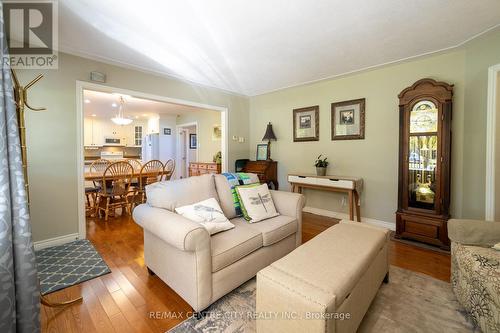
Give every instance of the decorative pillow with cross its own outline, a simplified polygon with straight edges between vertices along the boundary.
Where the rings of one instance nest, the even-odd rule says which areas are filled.
[[[271,194],[268,188],[267,184],[252,184],[248,185],[244,185],[236,186],[236,190],[241,206],[244,218],[251,223],[257,222],[274,217],[279,215],[273,202]]]

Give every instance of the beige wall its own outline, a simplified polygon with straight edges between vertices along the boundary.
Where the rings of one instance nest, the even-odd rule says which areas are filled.
[[[250,156],[254,156],[256,147],[268,121],[272,121],[278,140],[272,148],[273,158],[279,162],[280,185],[287,189],[286,175],[291,171],[314,172],[313,163],[315,157],[320,154],[326,154],[332,163],[329,173],[364,177],[365,187],[362,197],[362,216],[394,222],[397,203],[398,117],[398,92],[419,79],[428,77],[454,84],[451,209],[451,216],[484,219],[485,195],[485,146],[487,73],[489,67],[500,62],[500,28],[468,43],[462,47],[449,52],[316,83],[287,89],[250,98]],[[366,97],[366,140],[346,141],[330,141],[330,103]],[[312,105],[320,105],[320,142],[292,143],[292,109]],[[313,191],[307,191],[307,206],[335,211],[346,212],[339,195]]]
[[[459,128],[463,127],[464,65],[464,50],[453,52],[365,72],[345,77],[293,88],[251,98],[250,103],[250,128],[251,156],[255,155],[256,146],[260,141],[265,130],[267,122],[271,121],[278,140],[272,146],[272,158],[278,161],[279,169],[279,180],[281,188],[290,188],[285,177],[292,171],[314,173],[314,160],[320,154],[327,155],[331,163],[329,170],[331,174],[363,177],[365,184],[361,199],[362,216],[388,221],[394,221],[397,207],[398,141],[399,126],[398,97],[399,92],[419,79],[428,77],[455,84],[454,93],[453,127]],[[330,103],[366,97],[366,121],[365,140],[331,141],[330,124]],[[292,109],[314,105],[320,105],[320,142],[293,142],[292,123]],[[311,190],[306,192],[307,206],[339,212],[347,212],[347,208],[341,205],[342,195]],[[453,162],[458,166],[453,168],[453,196],[459,197],[462,180],[460,165],[462,136],[459,130],[454,135],[453,143],[454,149]]]
[[[495,149],[495,190],[494,188],[495,194],[495,220],[500,222],[500,71],[497,75],[497,79],[496,108],[496,126]]]
[[[467,218],[475,218],[484,219],[485,211],[486,143],[487,95],[488,85],[488,68],[500,62],[500,31],[497,30],[469,42],[465,47],[466,54],[465,71],[465,80],[466,84],[465,97],[464,134],[463,157],[463,200],[462,217]]]
[[[248,137],[248,123],[240,119],[248,119],[248,98],[226,93],[219,90],[197,86],[175,80],[110,65],[65,54],[60,54],[58,70],[26,70],[18,71],[21,82],[26,83],[39,73],[43,73],[45,77],[29,91],[29,103],[34,106],[43,106],[48,109],[44,112],[28,112],[26,117],[32,223],[34,240],[39,241],[78,232],[77,199],[77,175],[76,94],[76,80],[88,81],[90,71],[101,71],[107,74],[107,85],[127,89],[218,106],[229,107],[229,135],[238,135]],[[230,142],[229,147],[228,166],[233,166],[235,158],[247,158],[249,146]]]
[[[214,154],[222,150],[222,140],[212,140],[212,126],[221,124],[221,112],[208,110],[199,110],[180,115],[177,119],[177,124],[180,125],[188,123],[197,122],[198,126],[198,162],[212,162]],[[234,160],[233,162],[229,165],[234,166]]]
[[[107,85],[132,90],[229,108],[229,148],[228,164],[231,170],[236,158],[253,158],[268,121],[272,122],[278,141],[272,145],[272,157],[279,162],[280,185],[287,190],[286,175],[292,171],[314,172],[313,163],[315,157],[321,153],[326,154],[332,163],[329,173],[360,176],[365,179],[365,188],[361,198],[363,216],[394,222],[397,199],[398,93],[418,79],[429,77],[455,84],[454,93],[452,167],[452,216],[457,217],[484,218],[485,174],[485,144],[487,68],[500,62],[500,32],[496,30],[453,51],[334,79],[287,89],[250,98],[230,94],[217,90],[60,53],[59,70],[35,71],[19,71],[20,80],[25,84],[41,71],[46,77],[30,90],[30,104],[48,107],[46,112],[26,112],[32,224],[35,241],[71,234],[78,231],[77,213],[76,80],[87,80],[91,71],[97,70],[107,74]],[[330,141],[330,102],[366,97],[366,139],[353,141]],[[292,109],[311,105],[320,105],[320,142],[292,143]],[[309,191],[307,195],[307,205],[329,210],[346,212],[338,195]],[[250,139],[244,143],[230,140],[233,135]],[[210,160],[217,149],[200,157],[200,160]]]

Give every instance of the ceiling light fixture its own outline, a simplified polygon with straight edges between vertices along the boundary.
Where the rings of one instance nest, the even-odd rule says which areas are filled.
[[[84,100],[85,104],[87,104],[91,103],[91,100],[90,99],[86,99]]]
[[[113,107],[117,107],[118,106],[117,103],[112,103],[111,106]]]
[[[112,118],[111,119],[112,122],[118,125],[127,125],[131,123],[132,123],[133,120],[124,117],[124,113],[123,109],[124,105],[124,100],[122,96],[120,96],[120,104],[118,112],[116,116]]]

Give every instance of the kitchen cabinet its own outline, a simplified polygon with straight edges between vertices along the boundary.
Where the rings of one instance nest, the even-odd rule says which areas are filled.
[[[99,147],[103,145],[104,141],[102,129],[102,122],[97,119],[93,118],[89,118],[85,117],[84,120],[84,146],[92,146]]]
[[[142,140],[146,126],[146,122],[142,121],[135,121],[128,125],[123,126],[114,124],[112,121],[100,119],[95,117],[84,117],[84,146],[89,147],[95,146],[96,148],[104,145],[105,138],[120,139],[120,145],[128,147],[141,147],[142,143]]]

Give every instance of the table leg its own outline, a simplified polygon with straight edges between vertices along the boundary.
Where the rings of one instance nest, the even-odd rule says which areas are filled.
[[[354,220],[354,216],[353,201],[353,191],[349,191],[348,197],[349,205],[349,218],[352,222]]]
[[[356,211],[357,221],[360,222],[361,222],[360,206],[359,201],[359,195],[355,189],[354,191],[354,203]]]

